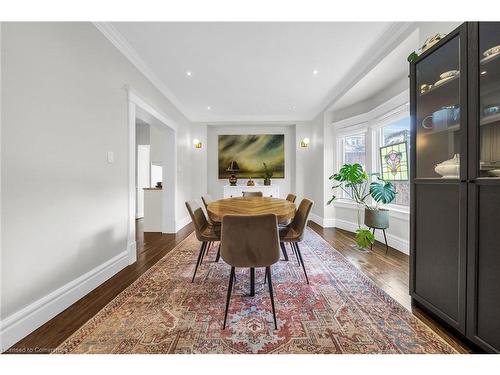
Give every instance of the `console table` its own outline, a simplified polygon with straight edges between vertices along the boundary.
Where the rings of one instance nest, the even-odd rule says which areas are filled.
[[[239,185],[235,186],[226,185],[224,188],[224,198],[241,197],[244,191],[261,191],[265,197],[272,197],[279,198],[279,186],[275,185],[257,185],[253,186]]]

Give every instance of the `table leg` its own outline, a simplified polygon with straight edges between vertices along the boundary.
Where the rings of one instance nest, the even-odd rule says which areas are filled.
[[[250,296],[255,296],[255,268],[251,267],[253,268],[250,268]]]

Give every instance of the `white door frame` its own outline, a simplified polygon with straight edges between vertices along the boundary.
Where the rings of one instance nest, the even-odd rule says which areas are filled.
[[[137,109],[144,111],[159,122],[163,126],[165,131],[163,161],[163,188],[162,195],[163,208],[162,233],[175,233],[176,207],[176,197],[177,181],[176,183],[177,171],[177,123],[168,116],[158,111],[145,100],[135,91],[127,86],[128,96],[129,160],[129,189],[128,240],[129,264],[133,263],[137,260],[136,249],[136,233],[135,229],[136,211],[136,157],[135,153],[136,141],[136,119]]]

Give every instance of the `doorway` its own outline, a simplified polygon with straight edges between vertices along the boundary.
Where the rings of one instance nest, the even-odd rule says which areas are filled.
[[[155,184],[161,181],[161,190],[157,193],[162,196],[158,209],[161,222],[160,227],[162,233],[175,233],[176,229],[175,221],[176,215],[176,173],[177,169],[176,144],[176,124],[168,117],[159,112],[150,105],[134,92],[129,89],[129,215],[128,240],[129,264],[135,263],[137,256],[136,231],[136,218],[143,216],[147,209],[143,204],[144,188],[154,188]],[[139,137],[143,137],[148,132],[139,133],[137,124],[147,125],[149,132],[149,146],[144,139],[139,141]],[[153,139],[158,144],[151,145]],[[138,141],[140,142],[143,147],[139,147]],[[155,134],[152,138],[151,133]]]

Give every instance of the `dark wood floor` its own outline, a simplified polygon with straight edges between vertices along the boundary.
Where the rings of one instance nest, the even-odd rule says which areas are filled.
[[[127,267],[87,295],[10,348],[7,352],[12,353],[46,353],[51,351],[59,345],[148,269],[170,251],[193,231],[192,224],[188,225],[176,234],[142,233],[142,224],[139,220],[137,227],[137,248],[138,253],[137,262]],[[463,353],[472,352],[470,348],[416,307],[412,308],[408,291],[408,256],[391,248],[386,256],[384,247],[380,242],[375,244],[372,252],[360,252],[352,247],[354,237],[352,233],[334,228],[323,228],[310,221],[309,226],[320,235],[359,269],[373,280],[377,285],[423,321],[458,351]]]

